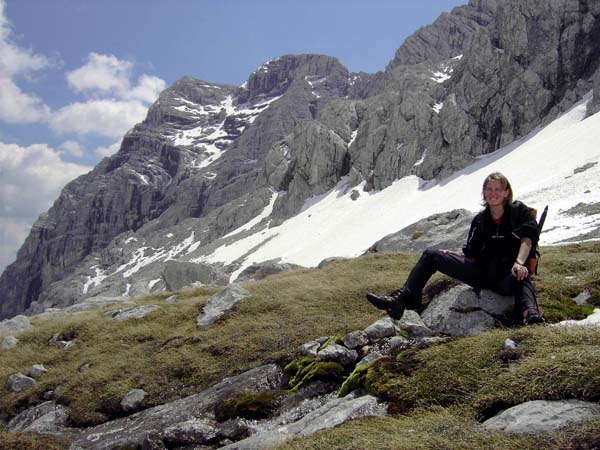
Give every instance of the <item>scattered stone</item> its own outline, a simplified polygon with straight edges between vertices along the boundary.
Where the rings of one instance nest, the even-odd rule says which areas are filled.
[[[406,309],[402,317],[399,321],[396,321],[396,325],[398,329],[405,331],[410,337],[417,338],[423,337],[434,336],[435,332],[425,325],[422,319],[416,311]]]
[[[47,401],[24,411],[12,419],[7,426],[7,431],[17,433],[37,433],[57,435],[75,435],[79,430],[67,427],[67,422],[70,412],[69,408],[50,401]]]
[[[21,373],[16,373],[9,376],[6,381],[5,386],[8,391],[13,392],[20,392],[24,390],[29,389],[35,386],[36,382],[34,379],[24,375]]]
[[[544,401],[538,400],[524,403],[508,409],[483,423],[484,428],[491,431],[500,431],[512,434],[538,434],[555,430],[568,426],[600,418],[600,405],[579,400]]]
[[[84,449],[109,450],[127,445],[131,447],[141,446],[148,435],[194,418],[213,413],[216,405],[238,392],[248,391],[261,392],[283,389],[283,371],[277,366],[272,364],[255,368],[237,376],[224,379],[219,383],[197,394],[151,408],[140,411],[134,414],[83,430],[73,443],[73,447],[79,447]]]
[[[172,295],[163,300],[166,303],[175,303],[178,299],[178,295],[174,294],[175,295]]]
[[[395,322],[391,318],[386,316],[367,327],[364,331],[368,338],[370,343],[372,343],[387,337],[396,335],[397,331]]]
[[[91,364],[90,363],[86,363],[79,367],[78,371],[81,373],[85,373],[91,366]]]
[[[330,264],[337,261],[344,261],[349,259],[350,258],[336,257],[330,257],[324,259],[319,263],[317,267],[320,269],[324,268]]]
[[[387,339],[387,343],[386,343],[389,348],[389,353],[395,353],[405,349],[409,346],[410,342],[408,339],[402,336],[394,336]]]
[[[343,365],[347,365],[355,362],[358,358],[358,354],[356,350],[352,350],[338,344],[331,343],[317,353],[317,359],[321,361],[330,361],[337,362]]]
[[[217,437],[217,430],[212,422],[204,419],[194,418],[167,428],[159,435],[165,443],[172,444],[208,444],[215,441]]]
[[[453,336],[463,336],[472,335],[482,331],[490,329],[496,326],[498,322],[497,317],[509,318],[512,314],[514,307],[514,297],[501,296],[490,291],[484,291],[478,296],[473,289],[465,285],[459,285],[434,298],[422,314],[424,324],[437,333],[441,333]]]
[[[27,316],[19,315],[9,319],[0,321],[0,335],[16,335],[32,328],[29,318]]]
[[[33,378],[36,379],[40,378],[43,375],[49,371],[41,364],[36,364],[31,367],[28,372],[28,375]]]
[[[13,336],[8,336],[4,337],[1,344],[0,345],[0,350],[8,350],[14,348],[18,344],[19,340]]]
[[[228,311],[232,309],[239,301],[251,295],[250,292],[243,288],[238,284],[234,283],[220,291],[208,299],[196,321],[198,327],[202,328],[214,323]]]
[[[156,305],[146,305],[142,306],[120,309],[106,312],[104,316],[110,319],[118,322],[133,319],[138,319],[142,318],[160,308]]]
[[[347,334],[342,338],[342,342],[344,346],[350,349],[355,349],[367,345],[369,341],[367,334],[362,330],[358,330]]]
[[[511,339],[507,338],[504,343],[503,350],[508,351],[515,351],[517,350],[517,346],[516,342]]]
[[[580,306],[587,304],[592,295],[588,289],[586,289],[578,295],[576,296],[574,300],[577,305]]]
[[[59,340],[60,336],[59,334],[54,334],[48,342],[49,347],[50,346],[55,346],[59,348],[65,349],[69,349],[70,348],[74,345],[74,341]]]
[[[316,357],[319,349],[322,344],[318,341],[314,340],[316,341],[311,341],[300,346],[298,350],[298,351],[302,356],[309,357]]]
[[[259,280],[271,275],[275,274],[303,268],[303,266],[289,263],[279,263],[279,259],[253,264],[251,265],[244,270],[240,274],[236,279],[236,282],[240,282],[250,280]]]
[[[131,389],[127,394],[121,401],[120,405],[124,412],[131,412],[140,409],[145,399],[147,394],[144,390],[140,389]]]

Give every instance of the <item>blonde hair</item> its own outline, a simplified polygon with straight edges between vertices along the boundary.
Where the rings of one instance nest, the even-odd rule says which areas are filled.
[[[500,181],[502,186],[504,190],[508,190],[509,194],[505,201],[505,205],[513,202],[513,191],[510,183],[506,177],[502,173],[498,172],[494,172],[487,176],[484,181],[482,188],[482,192],[483,206],[487,206],[485,199],[485,189],[489,181]]]

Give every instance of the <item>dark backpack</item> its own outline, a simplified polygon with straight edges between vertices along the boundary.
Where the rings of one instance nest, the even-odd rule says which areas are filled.
[[[538,275],[538,267],[541,260],[541,255],[539,251],[537,243],[535,247],[530,254],[530,256],[527,261],[526,265],[528,269],[530,274]],[[538,224],[539,233],[541,236],[542,229],[544,225],[548,210],[548,206],[546,206],[543,211]],[[535,208],[531,208],[532,217],[537,220],[537,211]]]

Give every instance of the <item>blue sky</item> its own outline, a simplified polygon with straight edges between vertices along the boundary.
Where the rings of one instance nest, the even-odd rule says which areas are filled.
[[[269,59],[286,54],[317,53],[335,56],[351,71],[375,72],[383,70],[405,38],[420,27],[431,23],[443,12],[467,2],[463,0],[303,0],[10,0],[0,0],[0,270],[14,259],[16,252],[38,215],[49,207],[67,181],[91,169],[102,157],[116,152],[123,133],[143,119],[148,108],[164,88],[186,75],[218,83],[241,85],[253,70]]]

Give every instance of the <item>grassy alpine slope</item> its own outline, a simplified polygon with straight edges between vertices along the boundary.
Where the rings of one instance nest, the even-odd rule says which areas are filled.
[[[413,254],[378,254],[333,263],[323,269],[298,270],[244,285],[252,294],[216,324],[198,331],[194,321],[206,300],[217,289],[205,288],[183,291],[174,305],[160,301],[169,294],[137,298],[137,304],[159,304],[161,309],[142,319],[118,323],[105,319],[100,311],[56,319],[33,319],[33,330],[20,335],[18,347],[0,353],[0,379],[16,372],[25,372],[32,364],[42,364],[49,370],[32,390],[11,394],[1,387],[0,414],[6,420],[26,406],[40,403],[43,392],[54,389],[56,400],[71,407],[73,426],[90,426],[121,415],[119,402],[131,388],[143,388],[149,395],[147,407],[195,393],[228,376],[267,362],[289,363],[300,344],[322,336],[341,335],[367,326],[382,316],[363,299],[365,290],[384,292],[398,287],[419,255]],[[591,423],[578,428],[536,438],[522,438],[482,432],[478,427],[478,421],[509,405],[532,399],[576,398],[600,401],[600,329],[565,329],[546,326],[497,330],[382,359],[371,366],[362,379],[364,388],[391,403],[392,417],[361,420],[288,444],[287,448],[368,448],[478,449],[539,448],[540,443],[549,448],[593,448],[592,442],[600,443],[600,423]],[[572,299],[586,288],[591,292],[590,302],[600,307],[600,242],[544,249],[540,272],[535,282],[542,306],[550,322],[583,318],[594,310],[592,305],[577,306]],[[54,333],[77,342],[67,351],[48,346],[48,341]],[[502,344],[507,337],[519,343],[519,353],[509,361],[501,355]],[[40,444],[23,444],[23,448],[47,448]],[[9,439],[0,432],[0,443]],[[87,370],[78,370],[89,363]]]

